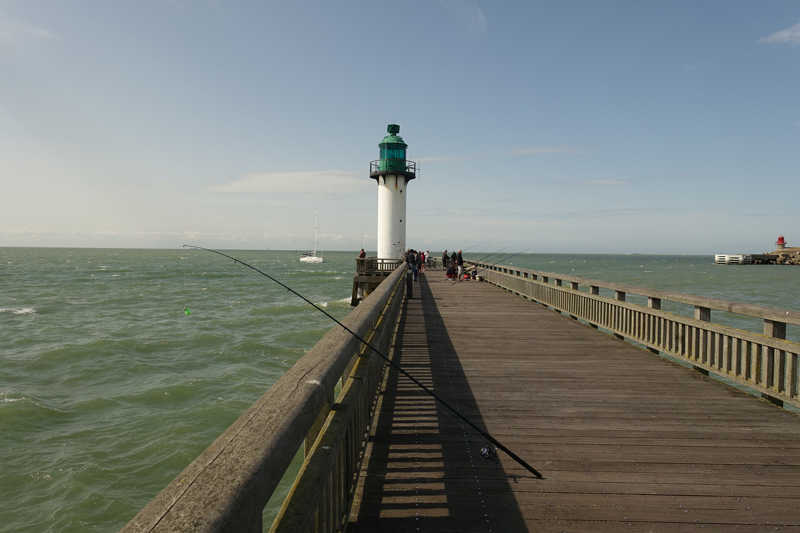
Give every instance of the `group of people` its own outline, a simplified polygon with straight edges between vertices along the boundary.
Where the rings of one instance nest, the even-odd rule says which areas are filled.
[[[417,281],[419,272],[425,272],[425,267],[429,257],[429,252],[423,252],[412,249],[408,249],[405,257],[409,267],[413,272],[414,281]]]
[[[443,266],[446,270],[446,275],[448,279],[456,279],[460,281],[464,279],[469,279],[469,275],[465,274],[462,254],[462,250],[454,251],[450,254],[445,250],[442,256],[442,260]],[[431,260],[429,251],[422,252],[412,249],[408,249],[405,255],[405,260],[413,274],[414,281],[418,281],[418,274],[425,271],[426,265],[431,266]],[[363,248],[359,254],[359,258],[364,258],[367,256]]]
[[[450,256],[446,249],[442,256],[443,267],[446,269],[446,275],[448,279],[456,279],[459,281],[465,279],[463,258],[461,249],[456,252],[454,250]]]

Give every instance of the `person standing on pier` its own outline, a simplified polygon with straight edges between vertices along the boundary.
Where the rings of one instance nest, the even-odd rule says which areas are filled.
[[[450,257],[451,264],[456,267],[457,267],[457,255],[456,251],[453,251]]]
[[[416,251],[415,254],[415,267],[416,265],[415,271],[414,280],[417,281],[418,273],[423,270],[423,256],[422,252]]]
[[[416,257],[412,249],[408,249],[406,256],[406,260],[408,267],[413,273],[414,279],[416,282],[417,278]]]
[[[362,248],[358,257],[362,259],[366,257],[366,254],[363,248]]]
[[[449,260],[449,258],[446,248],[443,253],[442,258],[443,268],[446,269],[447,269]]]
[[[462,252],[463,251],[459,250],[458,251],[456,259],[456,263],[458,270],[458,280],[462,282],[464,269],[463,268],[463,261]]]

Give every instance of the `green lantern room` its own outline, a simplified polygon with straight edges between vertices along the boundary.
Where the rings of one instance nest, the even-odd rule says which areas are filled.
[[[380,162],[379,171],[391,171],[406,172],[407,168],[406,163],[406,152],[407,146],[399,135],[400,126],[396,124],[390,124],[387,129],[388,135],[383,139],[379,145],[380,151]]]

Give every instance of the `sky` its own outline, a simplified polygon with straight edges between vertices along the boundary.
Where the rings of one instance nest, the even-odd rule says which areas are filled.
[[[376,249],[377,186],[368,173],[388,124],[396,123],[420,171],[408,189],[407,246],[425,250],[479,247],[550,253],[643,253],[676,254],[759,253],[773,250],[778,235],[800,247],[800,0],[678,0],[657,3],[634,0],[403,0],[278,1],[251,0],[0,0],[0,246],[175,248],[185,244],[228,249],[311,249],[317,210],[323,250]]]

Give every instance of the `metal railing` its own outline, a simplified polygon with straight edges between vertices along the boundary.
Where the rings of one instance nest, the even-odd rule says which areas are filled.
[[[405,263],[405,259],[392,259],[370,258],[356,258],[356,270],[358,274],[377,273],[385,273],[392,272],[397,269],[400,265]]]
[[[402,173],[415,174],[417,173],[417,166],[416,162],[412,160],[394,159],[382,159],[378,160],[370,161],[370,174],[379,173],[391,174],[393,171]],[[404,170],[397,170],[402,166]]]
[[[532,270],[464,261],[478,269],[486,281],[561,312],[584,322],[645,346],[653,353],[663,353],[687,362],[700,371],[721,376],[760,393],[769,400],[780,405],[788,404],[800,407],[798,358],[800,344],[785,340],[787,324],[800,325],[800,312],[690,295],[676,292],[645,288]],[[711,322],[712,309],[763,320],[764,328],[762,335]],[[693,306],[694,318],[686,317],[661,310],[663,300]],[[626,302],[626,293],[647,297],[647,307]],[[614,298],[600,296],[600,288],[614,291]],[[588,292],[579,290],[583,285]]]
[[[303,514],[311,518],[308,530],[330,531],[346,515],[371,421],[371,414],[384,365],[372,353],[363,353],[363,345],[352,335],[336,325],[227,430],[124,527],[121,532],[159,532],[254,533],[262,531],[262,512],[298,449],[306,442],[307,458],[290,497],[298,502],[294,511],[281,510],[281,520],[296,520],[294,515]],[[342,324],[380,349],[387,351],[401,305],[405,298],[406,267],[402,264],[366,299],[343,320]],[[333,391],[342,378],[348,378],[335,404]],[[314,485],[312,495],[303,486]]]

